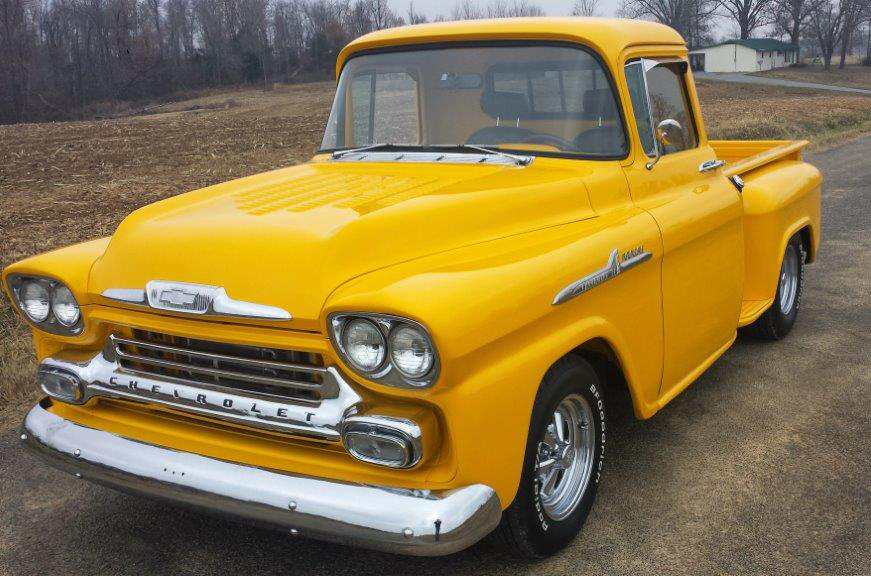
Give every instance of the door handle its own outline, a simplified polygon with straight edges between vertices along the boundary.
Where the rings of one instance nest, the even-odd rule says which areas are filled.
[[[702,162],[699,166],[699,172],[702,173],[710,172],[725,165],[727,163],[723,160],[707,160],[709,161]]]

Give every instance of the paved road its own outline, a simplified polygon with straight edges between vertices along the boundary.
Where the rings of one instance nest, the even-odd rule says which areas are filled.
[[[853,93],[871,95],[871,90],[806,82],[794,81],[770,77],[757,76],[739,73],[720,73],[694,72],[693,75],[697,79],[763,85],[767,85],[797,88]]]
[[[789,338],[776,344],[742,339],[687,391],[649,422],[635,422],[626,408],[614,414],[607,473],[589,521],[574,545],[555,557],[533,565],[504,559],[485,543],[446,559],[406,558],[307,541],[125,495],[86,483],[41,465],[19,448],[15,426],[8,417],[0,429],[0,573],[20,575],[81,574],[351,575],[563,574],[871,574],[871,299],[871,165],[867,158],[871,138],[820,154],[814,159],[827,178],[824,206],[824,240],[820,262],[809,268],[799,324]]]

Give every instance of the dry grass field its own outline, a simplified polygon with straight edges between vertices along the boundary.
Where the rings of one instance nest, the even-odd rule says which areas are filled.
[[[153,109],[146,115],[92,121],[0,126],[0,267],[27,256],[80,241],[111,234],[126,213],[153,201],[225,180],[307,160],[317,148],[333,94],[332,82],[278,87],[268,92],[252,89],[213,94]],[[762,86],[736,85],[719,82],[699,82],[699,90],[709,134],[715,138],[808,138],[818,145],[871,129],[871,97],[791,90]],[[0,296],[0,406],[18,404],[36,395],[32,382],[35,369],[28,330],[13,314],[9,303]]]
[[[797,81],[865,89],[871,89],[871,67],[858,64],[849,64],[842,70],[837,68],[837,63],[833,63],[833,67],[827,72],[821,65],[813,65],[797,68],[789,67],[758,73],[754,75]]]

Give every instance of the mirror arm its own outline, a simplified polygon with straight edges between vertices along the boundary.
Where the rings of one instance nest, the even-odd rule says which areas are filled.
[[[660,150],[658,139],[654,135],[654,141],[655,155],[653,160],[646,162],[645,166],[647,170],[652,170],[653,168],[658,162],[662,156]]]

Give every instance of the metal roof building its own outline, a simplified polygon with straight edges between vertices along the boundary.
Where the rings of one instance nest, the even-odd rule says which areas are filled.
[[[767,70],[787,66],[796,62],[798,50],[797,46],[774,39],[757,38],[755,39],[740,39],[728,40],[719,44],[703,48],[695,49],[690,52],[690,61],[694,70],[710,72],[751,72]]]

